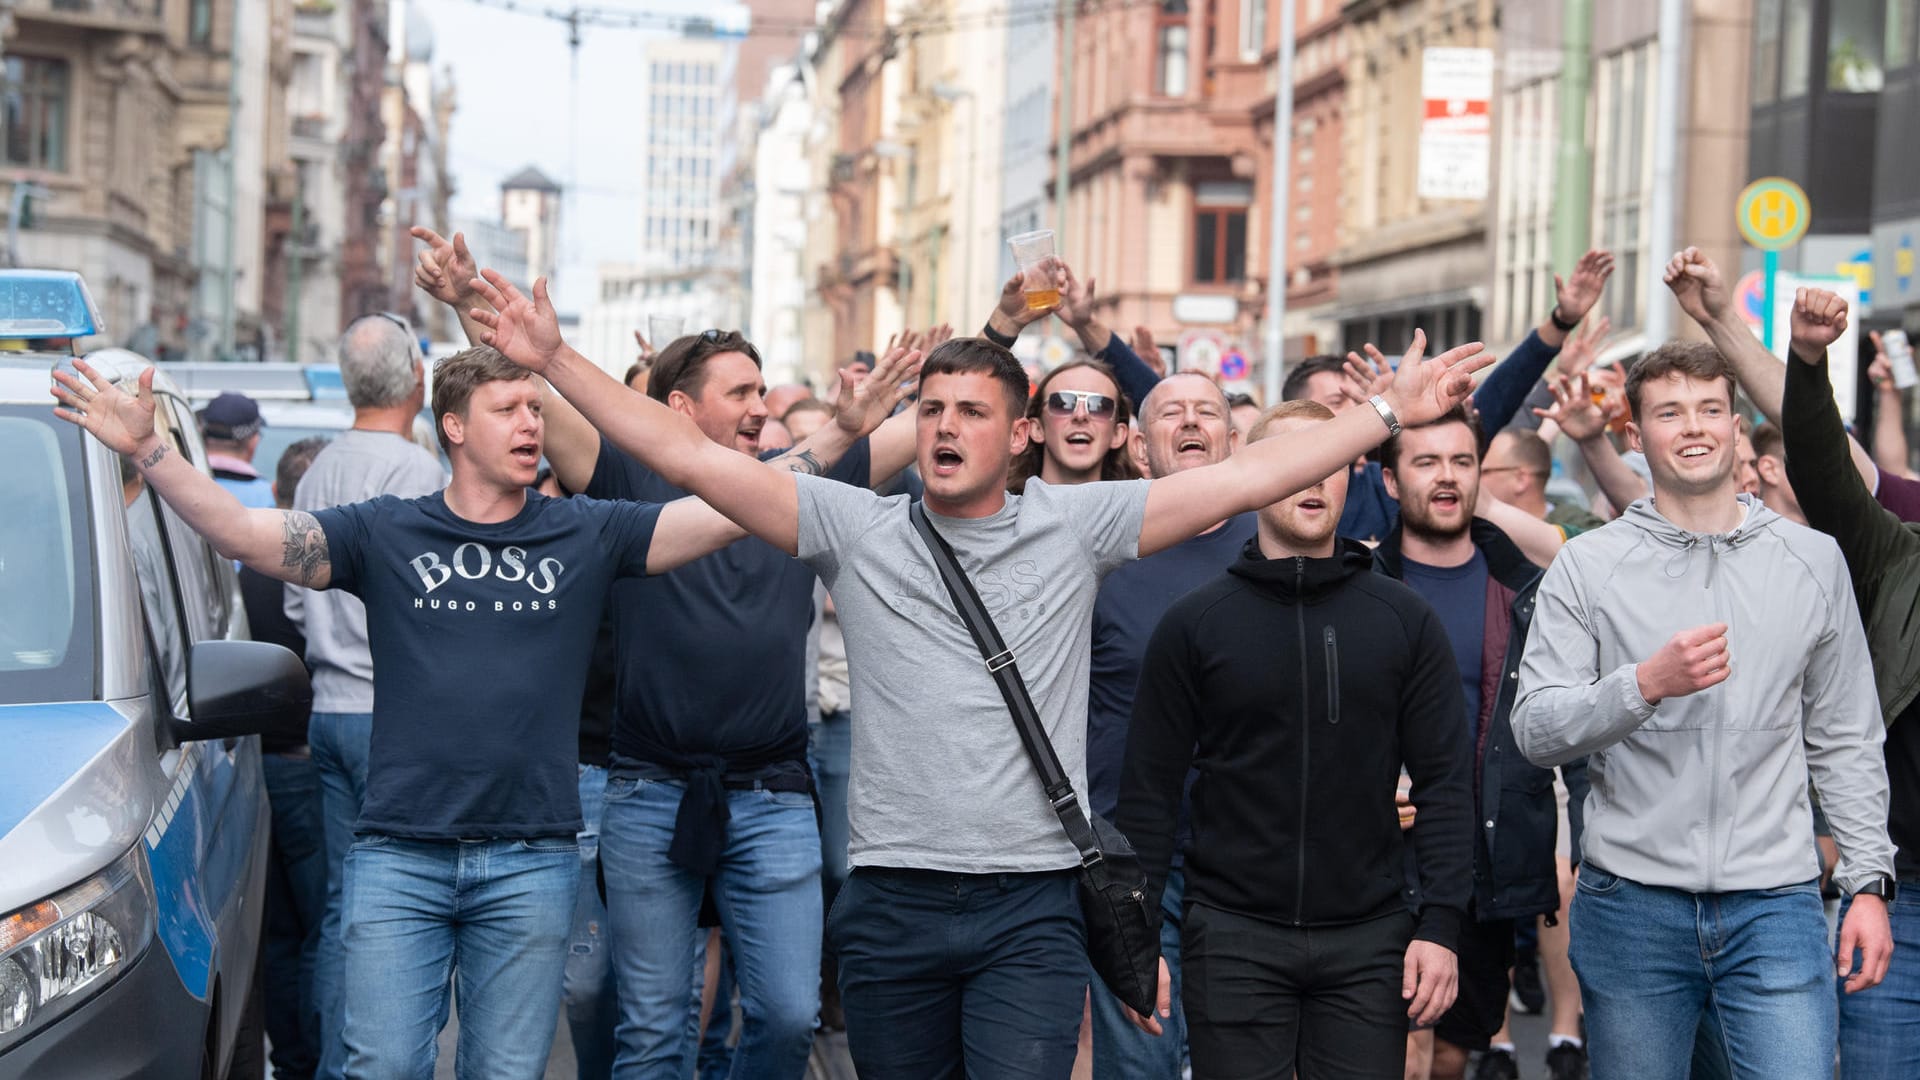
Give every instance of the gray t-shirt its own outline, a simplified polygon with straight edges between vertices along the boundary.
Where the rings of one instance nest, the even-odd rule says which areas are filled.
[[[1048,803],[1001,696],[908,516],[907,496],[881,497],[857,487],[800,475],[799,557],[813,567],[835,597],[850,670],[853,723],[849,813],[851,865],[974,873],[1047,871],[1075,867],[1079,859]],[[1033,479],[996,514],[979,519],[929,518],[955,551],[1012,652],[1058,756],[1086,805],[1085,745],[1092,610],[1100,578],[1137,555],[1149,480],[1055,487]]]
[[[389,495],[408,500],[431,494],[446,485],[446,475],[438,458],[410,440],[393,433],[350,429],[337,436],[317,454],[296,489],[292,504],[295,510],[315,511]],[[365,609],[360,600],[340,588],[316,592],[289,584],[286,588],[285,612],[306,637],[315,712],[372,713],[374,703],[373,666],[369,651]]]

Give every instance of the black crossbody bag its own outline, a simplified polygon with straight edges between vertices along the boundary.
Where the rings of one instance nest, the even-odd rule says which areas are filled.
[[[947,543],[931,525],[920,502],[910,503],[910,519],[928,548],[961,617],[1004,698],[1022,742],[1064,830],[1080,853],[1080,893],[1090,959],[1095,971],[1118,998],[1141,1016],[1152,1016],[1156,1002],[1160,948],[1156,923],[1148,916],[1146,878],[1134,851],[1121,833],[1103,818],[1082,813],[1070,779],[1062,768],[1015,663],[992,618]]]

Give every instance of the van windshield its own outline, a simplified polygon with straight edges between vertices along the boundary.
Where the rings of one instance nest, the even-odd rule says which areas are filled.
[[[93,673],[94,627],[93,575],[89,568],[90,547],[79,430],[53,417],[50,408],[0,405],[0,522],[0,704],[29,704],[93,699],[95,692]]]

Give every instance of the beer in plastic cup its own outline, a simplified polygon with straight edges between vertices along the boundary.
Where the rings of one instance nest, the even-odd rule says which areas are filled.
[[[1916,370],[1914,355],[1908,336],[1902,328],[1884,331],[1881,336],[1881,346],[1887,356],[1896,388],[1905,390],[1920,384],[1920,370]]]
[[[649,314],[647,318],[649,345],[657,352],[682,335],[685,320],[678,316]]]
[[[1009,238],[1009,245],[1022,275],[1026,305],[1029,310],[1044,310],[1058,305],[1060,297],[1054,274],[1055,238],[1052,230],[1038,230]]]

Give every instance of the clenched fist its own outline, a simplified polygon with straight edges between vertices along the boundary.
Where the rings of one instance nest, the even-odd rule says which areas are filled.
[[[1665,698],[1686,696],[1717,685],[1730,675],[1730,660],[1726,635],[1728,627],[1725,623],[1716,623],[1680,631],[1650,658],[1636,666],[1636,678],[1639,692],[1648,703],[1656,706]]]

